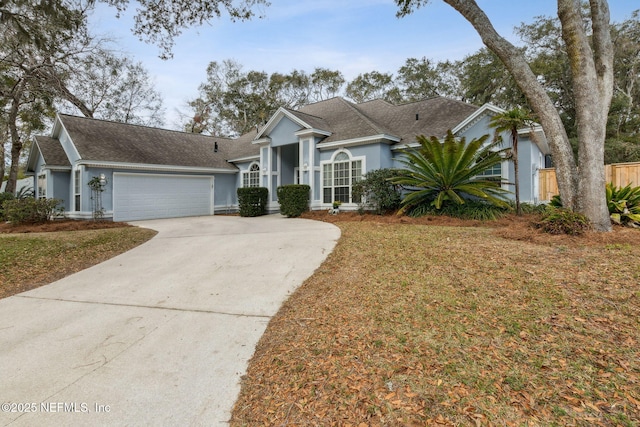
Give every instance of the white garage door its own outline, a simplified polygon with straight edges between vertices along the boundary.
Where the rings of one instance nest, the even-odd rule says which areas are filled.
[[[179,175],[119,173],[114,173],[113,181],[113,203],[114,221],[125,221],[192,216],[213,215],[213,207],[214,181],[213,177],[199,177]]]

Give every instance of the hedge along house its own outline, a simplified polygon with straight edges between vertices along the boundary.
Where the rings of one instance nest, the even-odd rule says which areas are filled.
[[[121,221],[188,216],[211,215],[217,212],[237,210],[236,189],[240,184],[238,167],[228,160],[235,158],[250,158],[257,150],[251,145],[252,135],[235,140],[78,117],[60,114],[56,118],[51,137],[36,137],[28,159],[27,172],[34,174],[34,186],[37,196],[61,199],[66,216],[73,218],[93,218],[95,197],[87,183],[97,176],[105,185],[100,197],[105,218]]]
[[[398,160],[402,155],[402,149],[420,146],[415,139],[417,135],[444,137],[450,128],[457,137],[464,137],[468,140],[487,134],[494,135],[489,123],[492,116],[505,111],[489,104],[480,107],[441,97],[396,106],[381,100],[355,104],[338,97],[305,106],[297,110],[280,108],[257,134],[253,143],[260,147],[259,169],[253,182],[270,190],[269,210],[277,210],[276,187],[287,184],[308,184],[311,188],[311,209],[329,209],[334,201],[340,201],[345,209],[356,209],[359,201],[352,198],[351,187],[368,171],[384,168],[403,167]],[[520,197],[523,202],[538,203],[538,170],[545,167],[545,158],[549,151],[542,129],[538,127],[532,130],[537,136],[531,140],[532,129],[521,129],[518,150],[519,157]],[[505,159],[502,164],[485,173],[486,177],[500,178],[509,183],[504,185],[507,190],[514,191],[514,169],[511,161]],[[510,136],[506,132],[503,136],[504,143],[510,146]]]
[[[58,114],[50,137],[37,137],[29,155],[27,172],[32,173],[37,196],[61,199],[66,213],[70,218],[92,218],[94,208],[89,181],[98,176],[106,185],[101,199],[105,217],[119,221],[204,215],[237,210],[237,187],[263,186],[269,189],[268,211],[278,212],[277,186],[290,184],[308,184],[310,188],[310,208],[329,209],[334,201],[340,201],[345,209],[357,209],[358,201],[352,198],[351,188],[366,172],[380,168],[401,167],[402,148],[418,147],[416,135],[443,137],[450,128],[456,136],[469,140],[494,132],[489,126],[490,117],[504,110],[490,105],[480,107],[441,97],[400,105],[378,100],[355,104],[338,97],[308,105],[296,110],[280,108],[263,127],[234,140]],[[531,139],[531,129],[522,129],[519,141],[520,198],[522,202],[538,203],[538,170],[545,167],[545,156],[550,152],[540,127],[533,129],[538,137]],[[506,158],[501,165],[486,172],[486,176],[513,182],[513,164]],[[503,138],[507,143],[511,137],[505,132]],[[506,189],[513,191],[513,184],[505,184]]]

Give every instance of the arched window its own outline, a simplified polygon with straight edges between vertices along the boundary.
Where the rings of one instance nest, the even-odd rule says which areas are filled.
[[[260,181],[260,168],[259,164],[254,162],[247,171],[243,171],[242,174],[243,181],[242,184],[243,187],[259,187]]]
[[[363,164],[362,158],[352,158],[349,152],[345,150],[335,154],[331,162],[324,163],[322,168],[323,176],[322,180],[323,186],[323,203],[331,203],[335,201],[339,201],[345,203],[357,203],[360,201],[354,199],[351,195],[352,184],[362,179],[362,174]]]

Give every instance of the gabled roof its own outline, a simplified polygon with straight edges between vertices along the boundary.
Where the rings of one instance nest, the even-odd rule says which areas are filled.
[[[330,142],[357,139],[369,136],[384,135],[397,136],[385,121],[373,119],[356,105],[340,97],[336,97],[328,100],[322,101],[304,106],[298,110],[301,113],[322,119],[327,125],[332,134],[321,142]]]
[[[67,156],[59,141],[53,138],[42,136],[35,136],[35,144],[43,157],[45,165],[49,166],[68,167],[72,167]]]
[[[250,141],[208,136],[122,123],[106,121],[60,114],[59,119],[62,125],[69,135],[83,162],[102,162],[128,164],[137,164],[236,170],[235,166],[226,161],[230,158],[256,151],[256,148],[251,146]]]
[[[436,97],[399,105],[394,105],[381,100],[376,100],[360,104],[357,107],[376,120],[387,124],[401,139],[402,144],[414,141],[417,135],[434,136],[441,138],[446,135],[447,130],[452,129],[476,111],[478,107],[464,102],[442,97]]]
[[[359,104],[352,103],[340,97],[330,99],[303,106],[298,110],[280,109],[260,132],[257,137],[266,136],[282,118],[288,117],[301,126],[299,130],[312,129],[324,131],[327,136],[322,140],[322,144],[334,145],[333,143],[375,139],[384,140],[392,144],[409,143],[414,141],[417,135],[444,137],[447,131],[454,128],[479,109],[476,106],[462,102],[442,97],[437,97],[401,105],[397,105],[378,99]]]

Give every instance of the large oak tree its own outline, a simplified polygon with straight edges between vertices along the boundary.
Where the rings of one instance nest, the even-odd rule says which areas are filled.
[[[605,196],[604,146],[608,114],[613,92],[613,62],[614,52],[611,36],[610,15],[607,0],[589,0],[589,17],[582,16],[581,0],[558,0],[558,13],[571,70],[576,112],[576,124],[578,139],[578,162],[576,163],[567,134],[559,114],[548,94],[537,79],[521,50],[498,34],[487,16],[474,0],[442,0],[462,15],[477,31],[485,45],[500,58],[517,82],[544,129],[553,154],[560,194],[564,205],[586,215],[598,231],[610,231],[611,227]],[[404,16],[427,4],[429,0],[396,0],[399,9],[398,16]],[[589,18],[591,33],[587,32],[583,22],[585,18]]]

